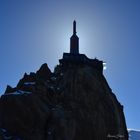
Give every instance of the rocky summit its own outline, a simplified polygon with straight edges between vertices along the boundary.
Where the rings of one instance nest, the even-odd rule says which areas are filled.
[[[118,101],[115,95],[112,91],[107,82],[103,74],[103,61],[96,59],[90,59],[84,54],[79,54],[79,39],[76,33],[76,20],[73,23],[73,34],[70,39],[70,53],[64,53],[63,58],[59,60],[59,65],[55,66],[54,72],[51,72],[47,65],[48,64],[43,64],[39,70],[35,73],[31,72],[29,75],[25,73],[22,79],[20,80],[15,88],[8,86],[4,94],[0,99],[0,140],[128,140],[128,135],[123,111],[123,107]]]
[[[5,92],[0,99],[0,140],[128,140],[127,130],[123,110],[123,106],[119,103],[116,97],[112,92],[105,78],[102,73],[97,69],[90,65],[84,64],[74,64],[64,65],[60,64],[56,66],[53,74],[48,67],[47,64],[43,64],[39,70],[35,73],[25,74],[24,75],[15,88],[8,86]]]

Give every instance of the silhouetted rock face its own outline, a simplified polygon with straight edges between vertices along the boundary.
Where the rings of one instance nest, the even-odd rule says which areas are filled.
[[[48,119],[50,112],[49,107],[46,106],[46,102],[44,103],[38,96],[34,94],[28,95],[24,94],[26,95],[11,96],[2,96],[0,102],[0,106],[1,106],[0,110],[1,114],[0,119],[1,117],[1,124],[3,127],[3,129],[7,130],[7,134],[9,131],[9,135],[16,136],[20,137],[26,140],[31,139],[29,140],[33,140],[35,139],[40,140],[44,139],[44,133],[45,129],[44,129]]]
[[[51,74],[51,72],[46,63],[44,64],[43,64],[39,70],[38,70],[36,74],[37,74],[38,77],[44,79],[45,80],[50,78]]]
[[[54,74],[50,71],[46,64],[44,64],[37,73],[30,73],[30,75],[25,74],[18,84],[15,91],[10,89],[11,93],[5,93],[0,99],[0,133],[1,139],[5,139],[7,137],[11,137],[11,139],[15,139],[19,138],[22,140],[115,140],[119,139],[124,140],[128,140],[128,137],[125,120],[123,112],[123,108],[117,100],[114,94],[113,94],[101,72],[90,66],[85,65],[70,65],[64,68],[62,65],[58,65],[55,69]]]

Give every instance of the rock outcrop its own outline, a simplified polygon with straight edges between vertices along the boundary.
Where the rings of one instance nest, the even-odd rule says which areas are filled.
[[[82,140],[128,140],[127,130],[123,110],[123,106],[119,103],[116,97],[110,88],[107,82],[102,73],[93,67],[89,65],[83,64],[70,64],[66,66],[58,65],[55,69],[53,73],[48,68],[47,64],[43,64],[40,69],[40,70],[35,73],[25,74],[23,78],[19,82],[15,88],[7,87],[5,94],[1,96],[0,101],[0,139],[4,140],[8,139],[15,140]]]

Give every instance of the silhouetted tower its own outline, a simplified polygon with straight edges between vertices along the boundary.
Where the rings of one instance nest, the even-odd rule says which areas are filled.
[[[70,53],[73,54],[79,54],[79,39],[77,35],[76,34],[76,22],[74,19],[73,26],[73,34],[70,39]]]

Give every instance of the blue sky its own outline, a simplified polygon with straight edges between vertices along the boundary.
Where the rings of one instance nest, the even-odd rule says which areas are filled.
[[[69,52],[69,39],[72,33],[72,23],[74,19],[77,21],[77,33],[80,39],[80,52],[85,53],[88,57],[92,58],[96,57],[101,60],[105,61],[107,64],[107,69],[103,72],[111,88],[116,95],[119,101],[123,104],[128,128],[140,129],[140,113],[139,109],[140,105],[140,52],[140,0],[58,0],[0,0],[0,94],[4,93],[7,84],[8,84],[14,87],[22,77],[25,72],[35,72],[44,63],[48,64],[52,71],[55,65],[58,64],[58,60],[62,57],[63,52]]]

